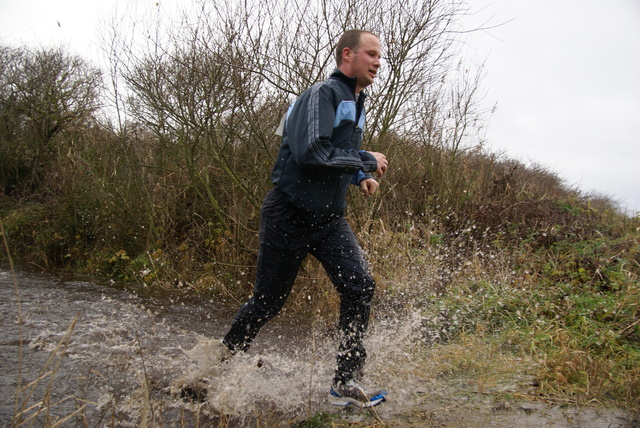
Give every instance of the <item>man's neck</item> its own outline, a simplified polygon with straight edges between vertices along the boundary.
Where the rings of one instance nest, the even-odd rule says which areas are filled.
[[[350,86],[355,89],[354,90],[354,94],[357,96],[355,97],[359,96],[363,89],[358,84],[357,79],[349,74],[347,69],[347,72],[345,72],[345,68],[339,67],[336,69],[343,74],[343,75],[349,79],[354,79],[355,81],[355,85],[353,85],[353,82],[350,82]]]

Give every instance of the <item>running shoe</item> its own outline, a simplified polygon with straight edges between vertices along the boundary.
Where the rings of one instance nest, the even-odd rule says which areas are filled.
[[[331,405],[346,407],[344,406],[353,405],[363,408],[372,407],[385,401],[386,401],[386,391],[378,390],[365,390],[360,383],[352,379],[345,383],[339,382],[333,384],[329,394],[329,401]]]

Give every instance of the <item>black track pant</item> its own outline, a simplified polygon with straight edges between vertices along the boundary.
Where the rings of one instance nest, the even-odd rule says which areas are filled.
[[[363,336],[367,329],[375,283],[369,272],[367,262],[351,228],[343,217],[338,217],[320,225],[306,221],[282,196],[276,189],[268,193],[262,208],[260,230],[260,245],[257,263],[257,272],[253,295],[239,310],[223,342],[233,351],[246,351],[262,326],[279,312],[290,293],[301,263],[307,254],[311,254],[320,261],[340,295],[341,300],[339,326],[342,334],[337,357],[336,382],[345,382],[360,375],[366,358],[366,353],[362,343]]]

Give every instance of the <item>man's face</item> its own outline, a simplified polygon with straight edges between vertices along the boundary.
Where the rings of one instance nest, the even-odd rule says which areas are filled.
[[[350,52],[351,58],[351,77],[357,77],[357,92],[373,83],[375,77],[380,66],[381,48],[380,41],[375,35],[367,33],[362,33],[359,46],[353,51]]]

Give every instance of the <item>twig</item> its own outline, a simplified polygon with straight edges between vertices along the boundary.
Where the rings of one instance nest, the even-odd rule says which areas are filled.
[[[640,318],[622,330],[619,334],[621,336],[623,335],[632,328],[640,323]]]
[[[150,393],[151,389],[149,384],[145,361],[145,358],[142,346],[140,340],[138,332],[136,330],[136,340],[138,344],[141,360],[143,371],[144,381],[144,388],[143,392],[144,396],[142,397],[144,404],[143,409],[143,413],[142,417],[141,426],[146,427],[148,426],[148,413],[150,410],[152,422],[155,419],[154,414],[153,406],[151,403]]]
[[[74,416],[80,413],[85,410],[86,404],[84,404],[74,412],[70,414],[64,418],[50,426],[52,427],[50,428],[55,428],[59,426]]]
[[[0,235],[2,235],[3,241],[11,272],[15,295],[16,295],[17,309],[17,319],[19,331],[19,357],[17,385],[18,390],[22,388],[23,349],[23,326],[20,295],[13,263],[11,255],[6,237],[6,233],[3,225],[2,218],[0,218]],[[19,397],[16,393],[14,408],[14,415],[18,410],[20,403]]]
[[[367,408],[370,413],[382,426],[386,426],[387,425],[383,422],[374,406],[369,406],[371,407],[367,407]]]

